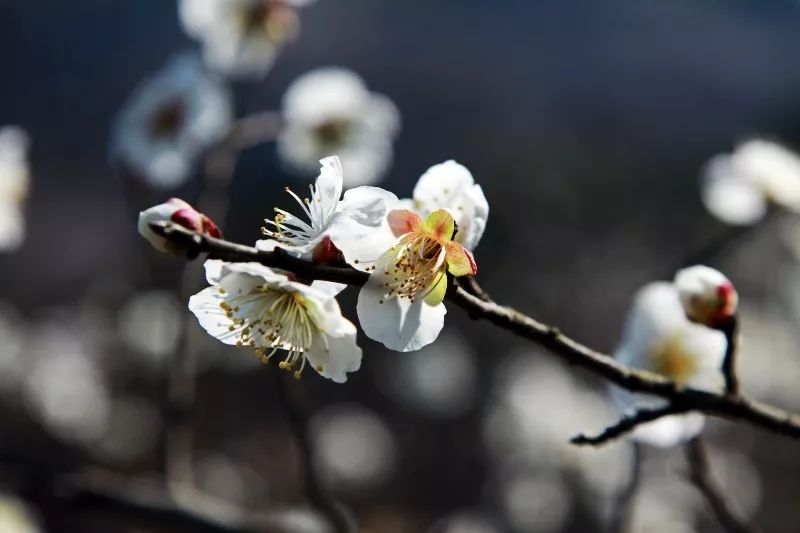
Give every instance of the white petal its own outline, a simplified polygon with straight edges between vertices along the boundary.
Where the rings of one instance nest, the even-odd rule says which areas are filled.
[[[348,286],[340,283],[320,280],[314,280],[311,284],[311,288],[315,290],[332,297],[337,295],[343,291]]]
[[[468,169],[453,160],[449,160],[431,167],[420,177],[413,191],[414,200],[424,205],[437,206],[433,209],[449,205],[466,189],[470,188],[474,183],[474,178]]]
[[[384,299],[383,277],[377,273],[371,275],[369,280],[360,291],[357,306],[357,310],[361,326],[366,335],[391,349],[404,352],[417,350],[433,342],[438,336],[443,326],[446,309],[443,303],[432,307],[421,300],[411,303],[404,299],[394,298]]]
[[[777,204],[795,211],[800,210],[800,158],[790,150],[774,142],[760,139],[755,139],[744,143],[736,148],[732,157],[733,163],[737,173],[748,177],[759,184],[770,199]]]
[[[356,326],[339,315],[341,323],[337,329],[337,335],[333,336],[325,334],[319,335],[305,355],[309,362],[321,375],[338,383],[343,383],[347,381],[347,373],[356,371],[361,367],[362,351],[356,342],[357,334]]]
[[[218,284],[222,277],[223,273],[223,266],[226,264],[221,260],[210,259],[205,261],[204,266],[207,282],[212,285]]]
[[[346,192],[343,200],[326,233],[335,245],[343,254],[347,262],[356,268],[364,270],[393,245],[396,239],[389,228],[387,218],[388,212],[396,208],[398,201],[394,194],[376,187],[360,187]]]
[[[233,325],[233,321],[226,316],[225,312],[221,309],[219,304],[224,300],[217,287],[211,286],[190,297],[189,302],[189,309],[197,318],[201,326],[211,335],[226,344],[235,345],[239,337],[236,331],[231,332],[229,328]]]
[[[686,442],[701,432],[704,425],[704,416],[695,412],[681,415],[671,415],[637,427],[632,434],[632,439],[659,447],[671,447]]]
[[[730,156],[722,155],[714,158],[707,164],[703,177],[701,193],[702,201],[710,213],[725,223],[737,225],[747,225],[755,223],[765,215],[767,208],[767,202],[763,191],[755,181],[736,173]]]
[[[396,195],[379,187],[367,186],[361,186],[346,191],[339,205],[337,215],[345,216],[352,219],[361,224],[372,226],[377,226],[386,222],[386,217],[391,210],[398,209],[399,200]]]
[[[337,207],[342,194],[343,185],[342,166],[338,157],[334,156],[320,160],[321,168],[320,173],[316,181],[316,197],[321,203],[322,220],[318,221],[319,225],[324,225]]]

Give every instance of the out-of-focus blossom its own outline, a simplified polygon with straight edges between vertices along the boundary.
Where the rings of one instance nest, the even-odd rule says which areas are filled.
[[[387,97],[369,92],[361,78],[349,70],[335,67],[326,67],[309,72],[299,78],[288,88],[283,100],[283,110],[285,125],[278,140],[278,150],[283,159],[298,172],[309,173],[314,171],[320,159],[335,154],[340,156],[344,172],[344,186],[350,187],[374,183],[381,179],[389,166],[393,155],[392,142],[399,129],[399,112]]]
[[[153,188],[174,188],[184,183],[190,176],[198,157],[227,132],[233,113],[230,93],[223,83],[205,70],[201,62],[194,54],[186,53],[175,57],[151,78],[143,81],[136,89],[116,118],[113,127],[110,150],[113,159]]]
[[[296,38],[300,28],[297,10],[314,0],[181,0],[178,5],[181,23],[188,34],[202,42],[205,61],[213,69],[230,76],[256,78],[263,77],[271,67],[283,46]]]
[[[708,162],[704,170],[702,182],[702,198],[705,205],[712,215],[729,224],[746,225],[755,223],[764,216],[770,203],[794,212],[800,212],[800,157],[781,145],[767,140],[755,139],[741,144],[731,153],[717,155]]]
[[[12,495],[0,493],[0,531],[4,533],[38,533],[42,531],[38,519],[31,508],[22,501]]]
[[[89,445],[98,441],[105,431],[110,412],[110,401],[105,379],[100,370],[86,354],[72,347],[60,343],[37,356],[33,367],[27,378],[25,391],[28,404],[32,410],[50,430],[63,440]]]
[[[447,209],[455,219],[458,230],[454,239],[469,250],[474,250],[483,235],[489,214],[489,206],[482,189],[475,181],[471,173],[467,168],[452,160],[430,167],[419,179],[414,189],[412,199],[403,201],[406,207],[425,217],[437,209]]]
[[[638,291],[628,315],[621,342],[614,355],[621,363],[654,372],[667,377],[680,384],[706,390],[718,391],[722,382],[722,376],[719,370],[725,350],[725,338],[721,332],[690,322],[687,318],[675,284],[656,282],[647,285]],[[664,417],[638,427],[633,433],[634,438],[653,445],[667,447],[687,440],[700,432],[704,424],[704,417],[696,412]],[[615,396],[626,411],[634,411],[637,407],[663,405],[662,399],[633,394],[627,391],[614,388]]]
[[[314,454],[314,466],[329,480],[332,487],[338,487],[350,491],[364,490],[378,486],[388,478],[394,467],[396,460],[395,441],[390,431],[381,419],[363,407],[352,405],[333,405],[315,415],[310,424]]]
[[[443,301],[447,288],[448,274],[456,277],[476,274],[477,268],[471,253],[452,239],[455,232],[455,223],[452,216],[445,210],[434,211],[425,219],[409,210],[392,210],[388,216],[389,226],[396,241],[385,248],[378,258],[375,253],[352,263],[356,268],[371,272],[369,279],[359,292],[357,311],[362,328],[368,337],[383,343],[388,348],[399,351],[411,351],[419,349],[434,341],[441,330],[446,312]]]
[[[430,533],[498,533],[499,529],[486,517],[475,511],[467,510],[459,510],[448,515],[435,522],[428,531]]]
[[[179,340],[181,325],[181,307],[174,295],[167,291],[152,290],[140,293],[133,296],[120,311],[118,318],[118,325],[120,337],[136,354],[141,354],[150,363],[156,365],[160,363],[162,359],[174,350]]]
[[[335,296],[290,279],[291,274],[285,274],[256,263],[226,263],[216,260],[208,260],[205,264],[207,278],[211,286],[190,298],[189,307],[205,330],[223,343],[256,348],[256,355],[266,363],[280,350],[286,351],[286,357],[278,364],[281,369],[293,372],[295,377],[299,378],[307,362],[321,375],[339,383],[347,381],[347,373],[360,369],[362,351],[356,344],[356,327],[342,315]]]
[[[0,252],[5,251],[9,252],[18,249],[24,241],[25,233],[24,204],[29,192],[30,174],[28,159],[29,139],[26,133],[20,128],[13,126],[0,127]]]
[[[721,272],[706,266],[697,265],[679,270],[676,274],[674,284],[687,317],[692,321],[710,327],[719,327],[729,321],[737,312],[738,296],[733,284]]]
[[[551,472],[540,475],[533,475],[517,472],[503,481],[501,491],[502,505],[508,520],[514,530],[519,532],[544,533],[560,531],[568,518],[572,505],[570,490],[565,480],[556,472]]]
[[[123,396],[114,399],[111,403],[107,426],[97,446],[92,450],[106,458],[119,461],[128,461],[136,459],[149,452],[156,443],[160,426],[159,412],[154,405],[142,399],[128,396]]]
[[[149,227],[152,222],[172,222],[197,233],[205,234],[212,237],[221,238],[222,234],[215,223],[206,215],[197,211],[189,203],[177,198],[171,198],[166,202],[149,208],[139,213],[137,227],[139,234],[143,237],[158,251],[180,255],[185,251],[182,247],[157,234]]]
[[[440,418],[448,418],[462,415],[473,406],[479,391],[478,384],[478,373],[471,348],[464,339],[454,333],[444,335],[435,343],[418,351],[406,354],[402,357],[392,358],[385,382],[385,387],[390,394],[417,412]]]
[[[339,251],[349,263],[360,257],[380,254],[385,246],[389,232],[387,217],[389,212],[399,201],[394,194],[377,187],[363,186],[346,191],[342,198],[343,182],[343,173],[339,157],[333,156],[321,160],[320,174],[311,188],[311,198],[302,199],[287,188],[288,193],[299,203],[308,222],[282,209],[275,208],[276,214],[274,220],[264,220],[267,226],[261,230],[270,239],[256,242],[256,247],[262,250],[272,250],[277,244],[298,256],[317,262],[336,262]],[[338,288],[339,293],[343,287],[339,284],[328,284]]]
[[[695,527],[697,516],[703,504],[702,500],[692,489],[688,481],[673,477],[657,476],[647,477],[634,496],[635,500],[625,529],[626,533],[694,533],[698,531]]]
[[[197,467],[197,483],[203,492],[226,501],[244,505],[251,504],[258,500],[258,496],[263,497],[267,490],[265,480],[256,472],[246,464],[229,455],[218,453],[210,453],[202,456]]]

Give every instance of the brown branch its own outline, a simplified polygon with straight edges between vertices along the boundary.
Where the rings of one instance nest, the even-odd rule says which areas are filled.
[[[682,386],[660,375],[623,365],[608,355],[592,349],[563,334],[556,328],[538,321],[512,308],[485,301],[452,284],[447,295],[447,300],[467,311],[473,318],[485,320],[545,347],[567,362],[583,368],[631,392],[646,393],[665,398],[677,412],[693,410],[720,417],[745,421],[770,431],[800,439],[800,417],[775,407],[739,396],[720,394]],[[205,253],[212,257],[234,262],[255,262],[293,272],[303,279],[318,279],[359,286],[366,282],[368,274],[349,267],[319,266],[307,261],[293,257],[284,251],[266,252],[247,246],[196,234],[181,227],[167,223],[155,223],[150,226],[156,233],[184,247],[190,256]]]
[[[720,329],[724,334],[726,338],[726,349],[722,365],[722,371],[725,382],[725,392],[731,395],[739,395],[739,381],[736,372],[736,356],[738,348],[739,326],[739,320],[737,315],[733,315]]]
[[[601,445],[633,430],[638,426],[658,419],[667,416],[687,411],[688,407],[681,408],[672,402],[664,407],[652,409],[641,409],[630,415],[625,416],[617,423],[608,427],[600,433],[594,436],[590,436],[583,434],[577,435],[570,440],[571,444],[582,445],[590,445],[594,446]]]
[[[760,528],[747,523],[734,513],[711,478],[706,451],[700,438],[696,437],[685,445],[685,451],[690,470],[689,475],[691,480],[700,491],[708,502],[721,525],[730,533],[760,533]]]

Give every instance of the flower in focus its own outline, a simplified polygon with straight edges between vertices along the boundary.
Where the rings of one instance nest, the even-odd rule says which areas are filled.
[[[474,250],[480,240],[485,228],[489,211],[489,206],[480,185],[476,184],[469,169],[452,160],[430,167],[420,178],[413,191],[413,199],[404,201],[408,206],[424,218],[437,209],[447,209],[454,217],[458,230],[454,239],[469,250]]]
[[[747,225],[755,223],[764,216],[770,203],[794,212],[800,212],[800,157],[781,145],[770,141],[754,139],[737,146],[733,153],[717,155],[708,162],[704,170],[702,182],[702,199],[706,207],[715,217],[728,224]]]
[[[380,180],[388,168],[393,155],[392,142],[399,128],[399,114],[393,103],[383,96],[369,92],[361,78],[349,70],[335,67],[327,67],[312,71],[301,76],[288,88],[283,100],[283,110],[285,126],[278,140],[278,150],[283,159],[298,172],[309,173],[314,171],[319,159],[338,153],[345,171],[345,186],[350,187],[374,183]]]
[[[314,186],[310,186],[310,198],[303,199],[287,188],[287,192],[298,202],[308,222],[280,208],[275,208],[276,215],[273,220],[265,220],[266,226],[261,232],[270,239],[257,242],[256,246],[264,251],[278,245],[301,257],[318,262],[330,261],[341,251],[348,262],[382,247],[386,243],[385,235],[389,232],[387,218],[388,212],[399,202],[394,194],[377,187],[363,186],[348,190],[342,195],[344,178],[339,157],[333,156],[320,161],[321,169]]]
[[[699,265],[682,269],[676,273],[674,283],[687,317],[691,321],[713,328],[718,328],[728,322],[735,314],[737,310],[738,296],[733,284],[720,272],[709,267]]]
[[[0,530],[4,533],[38,533],[42,531],[39,522],[39,518],[29,506],[23,501],[14,496],[7,493],[0,493]]]
[[[677,289],[672,283],[658,282],[645,285],[636,295],[625,326],[621,343],[614,354],[621,363],[665,376],[679,384],[705,390],[719,391],[722,381],[722,376],[719,370],[725,350],[725,339],[723,333],[689,321],[685,314]],[[668,416],[640,426],[632,433],[635,439],[658,446],[668,447],[692,438],[702,430],[704,419],[699,412]],[[633,411],[641,407],[663,406],[663,400],[636,394],[614,388],[614,396],[626,410]]]
[[[232,104],[228,89],[215,77],[206,72],[198,58],[189,52],[175,57],[154,76],[140,84],[115,120],[111,143],[111,156],[153,188],[174,188],[185,182],[189,177],[195,162],[201,153],[225,134],[232,119]]]
[[[205,263],[207,279],[211,285],[189,299],[189,308],[196,316],[201,326],[210,334],[225,344],[254,347],[258,356],[265,364],[281,349],[287,354],[279,364],[280,369],[293,372],[298,379],[308,362],[320,375],[339,383],[346,382],[346,373],[358,370],[361,362],[361,350],[356,343],[356,327],[343,317],[335,297],[310,286],[294,281],[290,274],[277,271],[256,263],[226,263],[216,260],[209,260]]]
[[[25,223],[23,213],[23,207],[28,194],[30,180],[28,158],[29,138],[23,130],[14,126],[0,127],[0,251],[13,251],[19,248],[25,238]]]
[[[358,301],[358,316],[364,331],[369,337],[396,351],[410,351],[419,349],[436,339],[442,327],[446,311],[443,302],[447,287],[447,274],[454,276],[475,275],[477,268],[471,253],[454,240],[455,224],[453,217],[445,210],[434,211],[424,220],[416,213],[406,210],[392,210],[388,216],[389,225],[396,241],[371,264],[360,261],[353,261],[355,267],[371,272],[369,279],[360,291]]]
[[[157,234],[149,227],[152,222],[172,222],[192,231],[221,239],[222,234],[214,222],[206,215],[198,212],[189,203],[177,198],[171,198],[166,202],[140,212],[137,225],[138,232],[156,249],[162,252],[180,255],[185,251],[182,247]]]
[[[188,34],[202,42],[205,60],[211,68],[227,75],[238,77],[263,77],[271,67],[281,48],[296,37],[299,31],[298,9],[314,0],[180,0],[179,9],[181,23]]]

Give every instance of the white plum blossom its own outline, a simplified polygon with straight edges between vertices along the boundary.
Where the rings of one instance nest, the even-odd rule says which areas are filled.
[[[137,225],[138,232],[143,237],[158,251],[179,255],[185,252],[179,245],[157,234],[149,227],[152,222],[172,222],[192,231],[221,239],[222,234],[214,222],[206,215],[197,211],[189,203],[177,198],[172,198],[165,202],[147,209],[139,214]]]
[[[386,237],[389,233],[387,215],[399,201],[394,194],[377,187],[363,186],[348,190],[342,195],[344,179],[339,157],[333,156],[320,161],[320,173],[315,182],[310,188],[310,198],[302,199],[288,188],[287,192],[298,202],[307,221],[279,208],[275,208],[276,216],[271,220],[265,220],[267,227],[262,228],[262,233],[269,238],[255,243],[259,249],[270,250],[277,245],[288,250],[299,257],[320,262],[332,259],[331,255],[340,250],[349,263],[366,254],[379,254],[386,242]]]
[[[726,324],[737,313],[738,295],[731,281],[719,271],[709,267],[698,265],[679,270],[675,277],[674,283],[688,319],[692,321],[709,327],[718,328]]]
[[[136,89],[114,121],[111,143],[111,155],[114,161],[154,188],[174,188],[184,183],[190,176],[197,159],[204,151],[226,134],[233,116],[232,102],[228,89],[217,77],[208,73],[196,55],[186,52],[173,58],[151,78],[143,81]]]
[[[313,2],[313,0],[181,0],[179,4],[179,16],[185,32],[202,42],[204,59],[211,68],[226,75],[238,77],[261,78],[268,72],[283,46],[296,38],[299,31],[298,9]]]
[[[434,211],[424,220],[414,212],[406,210],[392,210],[388,216],[391,233],[383,235],[388,239],[379,256],[375,257],[375,252],[350,264],[371,274],[359,294],[357,308],[360,323],[367,336],[396,351],[411,351],[420,349],[435,340],[441,330],[446,312],[443,302],[447,290],[448,274],[456,277],[476,274],[477,268],[471,253],[460,244],[454,241],[455,223],[450,213],[444,210]]]
[[[291,274],[272,269],[257,263],[227,263],[217,260],[208,260],[205,264],[207,280],[212,285],[190,298],[189,308],[196,316],[201,326],[210,334],[225,344],[252,347],[263,362],[267,362],[281,350],[286,356],[279,364],[280,369],[293,372],[298,379],[308,362],[320,375],[339,383],[346,382],[348,372],[359,370],[362,353],[356,342],[356,327],[343,317],[334,296],[293,280]]]
[[[719,391],[722,383],[722,375],[719,369],[723,359],[726,341],[722,332],[691,322],[686,316],[675,285],[667,282],[655,282],[642,287],[636,295],[623,332],[622,340],[614,355],[621,363],[653,372],[669,378],[679,384],[709,391]],[[699,412],[667,416],[640,426],[633,433],[633,438],[656,446],[669,447],[692,438],[702,430],[705,419]],[[625,410],[632,412],[641,407],[654,407],[663,405],[663,400],[614,388],[614,396]]]
[[[22,245],[25,237],[25,222],[23,210],[29,192],[30,174],[28,159],[29,140],[28,136],[21,128],[14,126],[0,127],[0,251],[14,251]]]
[[[740,144],[732,153],[716,155],[707,163],[703,173],[702,186],[702,199],[707,209],[716,217],[725,223],[737,225],[747,225],[755,223],[765,215],[770,203],[793,212],[800,212],[800,157],[778,143],[760,139],[754,139]]]
[[[369,92],[361,78],[351,71],[337,67],[323,67],[299,76],[287,90],[283,99],[283,112],[285,126],[278,139],[278,151],[287,164],[299,173],[310,173],[314,171],[319,159],[338,153],[345,173],[345,186],[350,187],[375,183],[381,179],[389,166],[393,155],[392,142],[399,129],[399,114],[393,103],[384,96]]]
[[[483,235],[489,214],[489,206],[481,186],[476,183],[471,173],[467,168],[452,160],[431,166],[420,178],[414,189],[412,199],[403,201],[406,206],[424,217],[438,209],[447,209],[455,219],[458,230],[454,239],[469,250],[474,250]]]

